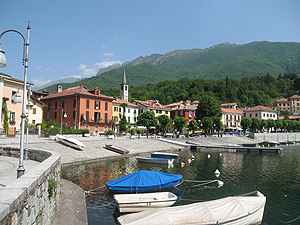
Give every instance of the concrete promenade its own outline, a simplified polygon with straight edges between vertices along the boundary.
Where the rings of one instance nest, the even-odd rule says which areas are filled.
[[[199,143],[200,145],[213,146],[223,146],[229,144],[255,143],[256,142],[245,137],[240,137],[228,135],[224,135],[223,137],[212,137],[182,138],[170,138],[173,142],[169,142],[161,141],[160,138],[139,138],[131,139],[127,137],[123,137],[112,139],[97,136],[85,137],[77,136],[76,139],[83,142],[85,144],[85,148],[82,152],[61,144],[54,141],[54,136],[49,138],[40,138],[30,135],[28,139],[28,145],[29,149],[37,149],[46,150],[59,153],[61,155],[62,165],[77,163],[84,161],[94,160],[113,157],[122,157],[122,155],[108,150],[104,148],[104,144],[112,144],[121,147],[130,151],[130,154],[136,154],[154,151],[161,151],[176,150],[184,147],[184,145],[179,145],[175,142],[180,142],[184,143],[188,140]],[[87,220],[84,191],[76,185],[68,181],[62,180],[61,189],[61,195],[56,213],[52,224],[87,224]],[[16,179],[16,169],[18,166],[18,159],[11,157],[0,156],[0,188],[4,188],[4,186]],[[0,137],[0,146],[5,147],[14,147],[19,148],[20,144],[20,140],[19,137],[14,138]],[[39,163],[37,162],[29,160],[24,160],[24,166],[27,172],[35,168],[33,167]]]

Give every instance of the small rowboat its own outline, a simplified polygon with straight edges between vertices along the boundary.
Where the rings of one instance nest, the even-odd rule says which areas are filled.
[[[118,209],[120,213],[139,212],[149,210],[154,208],[167,207],[172,205],[176,202],[177,198],[178,197],[174,194],[170,192],[153,192],[155,193],[151,193],[129,194],[118,194],[114,195],[114,199],[116,203]]]
[[[153,152],[155,153],[151,153],[151,157],[156,158],[176,158],[180,155],[174,153],[158,152]]]
[[[84,146],[85,148],[84,144],[76,139],[67,137],[57,134],[56,137],[56,141],[58,141],[66,145],[79,150],[83,150]]]
[[[136,193],[145,192],[160,191],[165,188],[175,187],[175,186],[179,185],[183,176],[175,174],[169,174],[157,171],[140,170],[135,172],[116,179],[105,183],[106,184],[110,192],[127,193]]]
[[[175,159],[166,158],[162,158],[146,157],[137,157],[135,158],[139,161],[137,162],[150,163],[161,164],[165,164],[170,165],[168,164],[173,164],[174,160]]]
[[[124,215],[119,217],[118,220],[121,225],[136,225],[145,224],[158,225],[162,224],[169,225],[184,225],[182,224],[199,225],[215,224],[240,225],[261,224],[263,217],[266,199],[264,195],[258,191],[256,191],[256,196],[249,196],[247,195],[230,197],[209,201],[196,203],[185,205],[170,207],[152,209],[147,211]]]
[[[119,147],[114,146],[110,144],[105,144],[105,148],[112,151],[122,154],[128,154],[129,152],[129,150],[126,150]]]

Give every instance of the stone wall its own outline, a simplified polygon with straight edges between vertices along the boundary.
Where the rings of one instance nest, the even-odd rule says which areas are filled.
[[[300,133],[250,133],[248,137],[259,141],[271,141],[282,142],[291,141],[300,142]]]
[[[55,212],[60,192],[60,190],[61,157],[58,153],[46,151],[30,149],[28,153],[30,159],[42,162],[32,170],[26,171],[24,175],[9,184],[4,188],[0,188],[0,225],[9,224],[41,224],[46,225],[51,224],[53,214]],[[11,148],[0,148],[0,155],[13,156],[17,156],[19,152],[19,149]]]

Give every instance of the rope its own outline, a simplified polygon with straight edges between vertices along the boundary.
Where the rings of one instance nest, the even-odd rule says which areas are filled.
[[[189,180],[184,180],[185,182],[194,183],[202,183],[200,184],[191,186],[193,187],[202,186],[216,182],[220,182],[217,180],[213,180],[203,181]]]
[[[299,218],[300,220],[300,215],[299,217],[294,219],[287,222],[286,221],[287,224],[297,221]]]
[[[96,207],[87,207],[85,208],[97,209],[102,207],[106,207],[111,205],[114,201],[114,200],[109,203],[105,205],[103,205]]]
[[[106,186],[104,185],[102,186],[101,186],[97,188],[87,191],[84,192],[87,194],[88,194],[94,191],[102,188]]]

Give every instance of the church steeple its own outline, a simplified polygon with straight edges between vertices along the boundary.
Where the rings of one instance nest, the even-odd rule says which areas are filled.
[[[120,96],[121,100],[123,100],[128,102],[128,86],[126,80],[126,75],[125,70],[124,68],[123,79],[122,84],[120,84]]]

